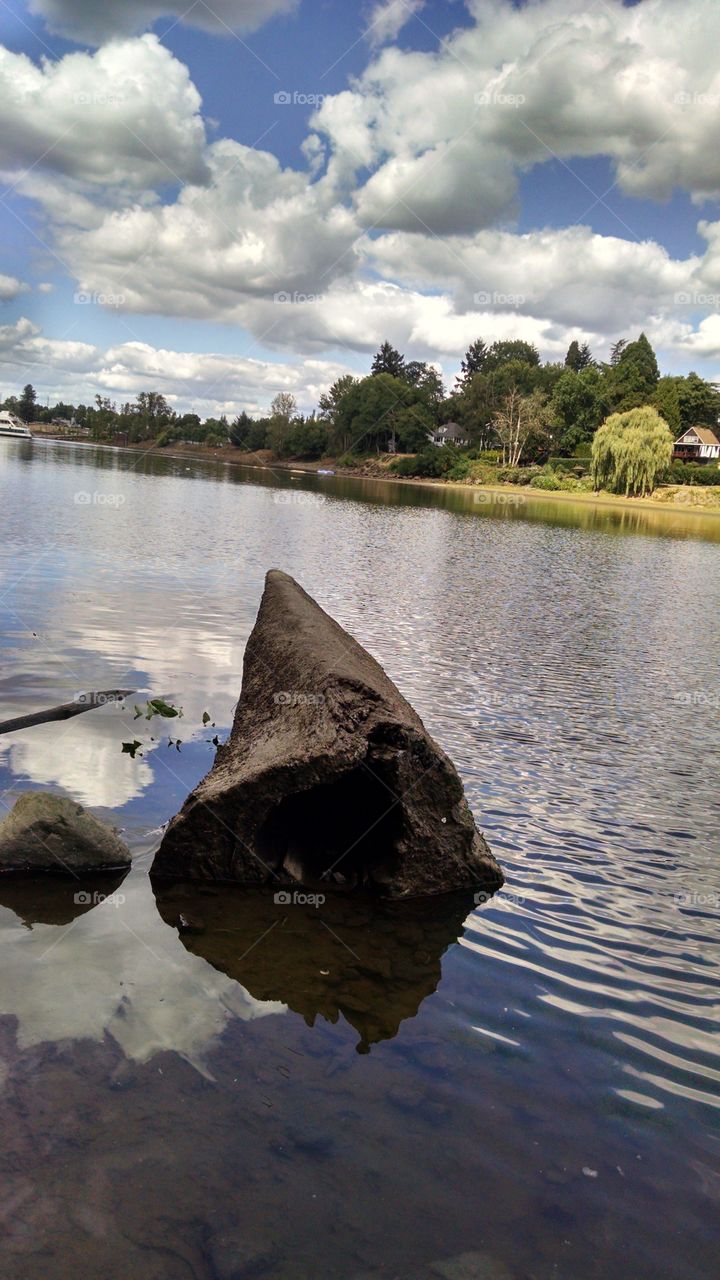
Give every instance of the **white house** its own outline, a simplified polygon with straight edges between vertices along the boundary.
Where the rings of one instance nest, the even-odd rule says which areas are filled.
[[[720,441],[714,431],[705,427],[698,427],[689,429],[675,441],[673,458],[680,461],[705,463],[713,461],[720,465]]]
[[[442,446],[446,444],[453,444],[460,447],[467,447],[470,443],[470,439],[465,430],[456,423],[450,422],[442,425],[436,431],[432,432],[430,438],[432,443],[438,446]]]

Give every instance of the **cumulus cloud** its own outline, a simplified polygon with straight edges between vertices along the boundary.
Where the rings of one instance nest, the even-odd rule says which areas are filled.
[[[242,323],[245,318],[244,302],[272,303],[276,293],[300,298],[320,295],[340,276],[352,274],[359,259],[354,245],[360,232],[354,215],[337,202],[328,182],[309,184],[305,175],[282,167],[274,156],[226,140],[213,145],[206,154],[211,183],[206,187],[186,186],[175,203],[148,207],[141,202],[126,210],[109,210],[93,228],[62,227],[58,232],[58,251],[76,274],[83,290],[122,296],[130,309],[211,318],[221,313]]]
[[[0,274],[0,303],[8,302],[13,300],[23,293],[28,291],[29,287],[26,283],[22,282],[16,278],[6,275]]]
[[[485,227],[504,210],[511,213],[517,174],[551,158],[609,156],[614,162],[620,189],[631,195],[665,199],[679,185],[702,197],[720,191],[720,156],[713,143],[720,92],[720,73],[707,51],[720,39],[720,9],[714,0],[694,0],[691,11],[668,0],[649,0],[630,8],[615,0],[594,6],[579,5],[576,0],[545,0],[515,8],[500,0],[468,0],[476,24],[455,32],[437,52],[423,53],[384,49],[350,90],[322,103],[313,125],[327,139],[339,168],[352,173],[367,165],[375,171],[357,197],[361,215],[370,224],[409,230],[413,214],[437,234]]]
[[[209,3],[199,0],[189,4],[184,0],[105,0],[101,5],[95,0],[30,0],[29,10],[42,16],[51,30],[83,42],[98,44],[112,37],[131,34],[149,29],[159,18],[174,18],[187,25],[203,28],[219,34],[253,31],[270,18],[292,12],[300,0],[213,0]]]
[[[605,329],[643,323],[655,312],[676,304],[679,293],[693,289],[692,281],[701,268],[701,259],[673,260],[664,248],[652,241],[637,242],[596,234],[586,227],[547,229],[521,235],[491,229],[468,238],[391,234],[372,242],[368,250],[371,263],[386,277],[418,290],[452,290],[457,310],[466,311],[485,306],[498,310],[514,310],[521,314],[550,317],[559,325],[595,330],[600,320]]]
[[[3,382],[21,384],[30,379],[43,397],[90,402],[97,393],[121,403],[150,388],[161,391],[179,412],[195,411],[207,417],[223,413],[232,415],[244,408],[252,413],[266,412],[277,392],[293,392],[304,409],[314,408],[320,395],[338,377],[350,370],[336,361],[313,359],[277,363],[252,356],[183,352],[154,347],[141,341],[129,341],[103,349],[84,342],[49,339],[26,317],[11,325],[0,326],[0,366]]]
[[[26,56],[0,47],[0,111],[4,123],[0,136],[0,166],[13,175],[14,185],[27,181],[29,192],[42,192],[45,172],[92,187],[135,193],[163,185],[205,181],[208,177],[204,156],[206,142],[204,125],[200,114],[201,100],[186,68],[150,34],[138,40],[114,42],[92,54],[76,53],[38,67]]]

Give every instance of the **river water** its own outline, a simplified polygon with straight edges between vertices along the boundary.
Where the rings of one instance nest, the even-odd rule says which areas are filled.
[[[718,1273],[720,1166],[718,1127],[720,584],[720,522],[694,516],[491,499],[412,486],[268,473],[70,444],[0,443],[2,718],[57,704],[88,688],[135,688],[127,710],[111,708],[0,738],[0,813],[28,788],[63,791],[121,827],[135,858],[126,880],[101,887],[0,881],[0,1228],[5,1274],[18,1279],[186,1280],[317,1280],[608,1280],[703,1280]],[[381,661],[458,767],[478,821],[508,877],[505,890],[480,906],[466,897],[378,910],[364,900],[282,908],[260,893],[154,897],[147,873],[164,824],[210,765],[239,695],[243,654],[269,566],[286,569]],[[181,720],[133,720],[132,704],[159,695],[183,709]],[[200,917],[203,933],[178,934],[180,912]]]

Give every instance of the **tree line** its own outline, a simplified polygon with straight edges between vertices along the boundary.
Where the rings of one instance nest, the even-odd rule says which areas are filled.
[[[388,342],[383,342],[366,377],[342,376],[321,396],[316,410],[306,417],[298,412],[296,397],[286,392],[276,396],[267,415],[256,419],[244,410],[231,421],[226,417],[201,419],[196,413],[177,414],[162,394],[148,391],[120,407],[98,394],[91,405],[59,404],[39,410],[34,389],[28,384],[20,397],[9,397],[3,405],[27,421],[75,420],[97,440],[157,441],[161,446],[184,441],[209,445],[229,444],[245,451],[272,450],[277,456],[304,459],[385,452],[415,454],[427,449],[430,435],[445,423],[457,422],[472,451],[497,449],[503,462],[512,466],[527,462],[542,463],[552,456],[571,457],[592,442],[600,426],[611,416],[648,406],[656,410],[675,437],[691,426],[716,426],[720,417],[720,392],[695,372],[683,376],[661,375],[650,341],[643,332],[634,342],[623,339],[613,345],[609,361],[596,361],[587,345],[572,341],[563,362],[541,362],[537,347],[523,340],[474,341],[466,351],[456,383],[450,390],[430,363],[408,360]]]

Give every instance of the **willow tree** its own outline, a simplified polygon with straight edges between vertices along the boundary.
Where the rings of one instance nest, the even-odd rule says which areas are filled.
[[[596,489],[601,488],[627,496],[642,496],[652,492],[663,472],[669,467],[673,452],[673,437],[668,425],[654,407],[647,405],[626,412],[613,414],[597,429],[592,446],[592,476]]]

